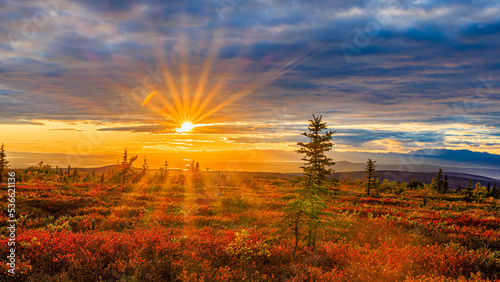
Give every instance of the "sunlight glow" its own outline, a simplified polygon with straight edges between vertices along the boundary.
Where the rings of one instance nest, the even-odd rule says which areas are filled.
[[[192,130],[195,126],[194,124],[193,126],[193,124],[189,122],[184,122],[186,123],[183,123],[181,127],[177,129],[176,128],[176,132],[180,133],[184,132],[188,132]]]
[[[116,83],[110,85],[108,80],[103,79],[102,84],[119,94],[130,93],[121,103],[127,103],[122,108],[127,109],[135,102],[162,117],[164,121],[161,123],[169,128],[176,128],[174,132],[180,133],[192,131],[193,127],[206,127],[214,125],[224,126],[226,121],[236,119],[229,114],[219,112],[224,108],[234,103],[240,99],[268,85],[290,71],[293,67],[301,64],[328,47],[321,45],[296,53],[293,59],[274,65],[264,72],[250,75],[248,79],[239,79],[240,74],[252,66],[252,61],[239,57],[222,61],[218,60],[218,55],[223,45],[224,31],[218,30],[209,36],[204,44],[205,52],[200,54],[190,51],[190,41],[188,36],[182,36],[174,49],[167,55],[160,40],[153,40],[153,51],[157,66],[154,72],[148,71],[148,75],[135,74],[137,81],[142,81],[142,87],[136,86],[132,91],[123,85]],[[195,133],[204,134],[211,133],[220,129],[207,128],[201,129]]]
[[[182,126],[175,131],[180,132],[188,132],[194,127],[207,126],[211,124],[229,119],[227,115],[223,117],[212,117],[222,109],[242,98],[269,84],[289,71],[294,65],[298,65],[314,55],[318,48],[304,52],[294,59],[273,67],[268,71],[257,74],[248,81],[241,81],[237,80],[241,87],[235,91],[230,86],[233,77],[236,77],[251,65],[251,61],[236,58],[228,61],[221,62],[217,60],[222,44],[223,31],[216,31],[206,42],[207,51],[204,58],[193,57],[189,51],[190,40],[186,35],[179,39],[179,43],[167,57],[160,41],[153,41],[155,58],[158,63],[157,72],[162,74],[157,78],[163,81],[162,85],[142,99],[142,105],[162,116],[168,121],[168,125],[180,125],[185,121],[189,121],[197,125],[192,127]]]
[[[154,91],[152,92],[146,97],[142,103],[142,105],[143,107],[147,105],[152,99],[155,96],[157,92],[158,91]]]

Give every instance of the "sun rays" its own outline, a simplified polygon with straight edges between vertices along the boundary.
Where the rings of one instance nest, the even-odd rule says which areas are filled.
[[[214,33],[207,46],[200,46],[192,47],[193,43],[188,40],[187,36],[180,36],[172,52],[165,54],[159,42],[155,42],[154,50],[155,58],[161,70],[163,80],[161,87],[147,94],[141,104],[157,114],[165,118],[167,124],[174,128],[174,132],[191,132],[201,124],[208,126],[217,122],[226,122],[229,120],[215,114],[244,97],[271,83],[288,72],[292,67],[302,63],[313,55],[315,48],[311,50],[302,50],[300,55],[278,63],[270,63],[266,67],[265,62],[258,62],[264,64],[266,71],[261,73],[250,72],[249,66],[256,63],[242,54],[230,59],[219,59],[218,55],[223,44],[223,32],[219,30]],[[241,74],[246,71],[245,77]]]
[[[277,59],[280,55],[280,50],[274,50],[261,60],[251,57],[252,43],[253,38],[245,38],[232,58],[220,58],[221,48],[229,43],[223,29],[217,29],[200,41],[194,42],[186,35],[177,36],[176,41],[166,48],[166,40],[155,38],[150,41],[154,57],[155,70],[150,65],[145,67],[142,72],[121,72],[126,81],[110,83],[107,79],[103,85],[122,96],[110,109],[115,112],[123,112],[122,122],[135,122],[137,117],[147,123],[161,124],[165,126],[165,133],[211,133],[210,126],[237,122],[243,113],[234,111],[222,110],[249,95],[258,91],[289,72],[292,68],[304,63],[326,46],[305,46],[286,59]],[[191,130],[184,130],[183,124],[192,124]],[[124,69],[130,69],[130,65],[123,64]],[[135,81],[136,85],[124,86]]]

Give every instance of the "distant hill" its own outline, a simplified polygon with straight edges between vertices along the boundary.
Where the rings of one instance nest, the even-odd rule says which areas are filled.
[[[466,163],[470,166],[487,167],[500,167],[500,155],[497,155],[484,152],[475,152],[467,150],[458,150],[436,149],[424,149],[410,152],[409,155],[419,157],[423,157],[439,161],[439,160],[457,163]]]
[[[102,166],[103,167],[89,168],[76,168],[81,172],[90,172],[94,171],[97,173],[106,173],[111,170],[117,166],[115,163],[114,165]]]
[[[97,173],[107,173],[112,170],[118,166],[119,165],[115,164],[113,165],[109,165],[100,167],[86,168],[77,168],[79,172],[90,172],[94,171]],[[132,167],[132,170],[137,171],[141,170],[141,168],[136,167]],[[180,169],[173,168],[169,168],[169,170],[178,170]],[[154,171],[158,169],[149,169],[150,171]]]
[[[383,170],[376,173],[380,176],[381,181],[385,180],[392,181],[408,182],[412,179],[418,180],[424,183],[429,184],[433,181],[432,180],[436,175],[436,173],[420,172],[396,171],[387,170]],[[500,185],[500,181],[495,179],[482,176],[468,174],[462,173],[451,172],[446,174],[448,174],[448,178],[449,184],[451,189],[456,189],[459,185],[463,187],[467,186],[470,179],[474,186],[478,181],[485,187],[489,181],[492,186],[495,181]],[[365,175],[364,171],[356,171],[352,172],[346,172],[334,173],[337,178],[339,175],[341,180],[348,179],[352,180],[359,179],[365,179]]]
[[[435,172],[440,168],[448,172],[457,172],[483,176],[500,180],[500,155],[492,154],[484,152],[476,152],[467,150],[429,149],[423,149],[405,153],[378,153],[356,152],[332,152],[331,155],[337,163],[334,167],[335,171],[341,172],[346,171],[363,171],[368,157],[377,161],[377,170],[384,170],[426,172]],[[347,162],[339,160],[349,160]]]
[[[397,171],[404,171],[408,173],[413,170],[413,173],[426,172],[435,174],[440,168],[445,172],[449,174],[452,173],[457,173],[474,175],[483,176],[487,178],[496,179],[497,182],[500,182],[500,168],[491,168],[469,167],[465,167],[441,165],[431,165],[423,163],[419,163],[415,164],[378,164],[377,167],[378,170]],[[363,171],[367,163],[354,163],[346,161],[340,161],[335,164],[334,168],[336,172],[346,172]]]

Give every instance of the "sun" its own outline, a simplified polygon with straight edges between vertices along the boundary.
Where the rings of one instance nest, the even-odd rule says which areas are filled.
[[[176,132],[182,133],[183,132],[188,132],[192,130],[195,126],[196,125],[194,125],[190,122],[187,122],[183,123],[181,127],[177,129],[176,128]]]

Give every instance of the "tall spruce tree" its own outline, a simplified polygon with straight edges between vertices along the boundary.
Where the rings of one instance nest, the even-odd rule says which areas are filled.
[[[375,162],[377,161],[373,161],[369,158],[367,162],[367,164],[365,168],[366,180],[366,190],[368,197],[370,194],[370,192],[371,188],[375,188],[376,184],[376,178],[375,169],[376,167]]]
[[[331,149],[333,145],[331,141],[332,135],[335,131],[327,131],[326,122],[322,122],[322,116],[317,117],[313,115],[313,119],[309,121],[308,132],[301,134],[309,138],[310,142],[307,143],[301,142],[296,143],[301,147],[297,152],[306,155],[301,159],[306,162],[301,167],[304,172],[302,184],[301,188],[296,190],[297,194],[283,197],[288,201],[284,208],[285,215],[284,220],[286,225],[287,235],[291,235],[294,239],[293,258],[295,260],[299,242],[306,238],[306,244],[314,249],[316,245],[318,229],[322,226],[322,222],[321,215],[326,205],[323,198],[328,192],[326,185],[328,176],[332,174],[333,170],[330,167],[336,164],[324,154]]]
[[[305,181],[310,185],[322,185],[327,181],[327,177],[333,173],[333,169],[328,168],[335,164],[332,159],[326,156],[325,152],[330,151],[334,145],[331,141],[333,135],[336,131],[326,131],[326,122],[321,122],[322,116],[316,117],[313,114],[313,119],[308,121],[310,122],[308,127],[309,131],[301,134],[311,139],[309,143],[299,142],[296,144],[302,147],[297,152],[305,155],[302,159],[306,163],[301,167],[304,172]]]
[[[0,148],[0,183],[2,183],[3,179],[4,170],[7,169],[9,161],[7,161],[6,156],[6,154],[4,149],[4,145],[3,142]]]

